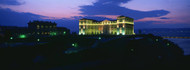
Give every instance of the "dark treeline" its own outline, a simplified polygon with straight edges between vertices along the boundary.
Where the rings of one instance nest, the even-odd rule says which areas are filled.
[[[189,56],[185,56],[183,55],[183,51],[179,46],[174,43],[160,37],[151,35],[149,34],[150,35],[146,35],[124,36],[108,36],[104,35],[100,36],[79,36],[75,35],[67,36],[61,37],[63,36],[57,36],[52,38],[47,42],[49,43],[41,44],[37,44],[34,46],[25,46],[25,45],[17,47],[12,47],[0,48],[0,53],[1,57],[0,59],[1,65],[3,70],[6,69],[10,70],[11,69],[37,70],[72,70],[101,70],[114,69],[118,70],[133,69],[163,69],[167,68],[172,69],[189,67],[190,61],[188,61],[190,57]],[[70,50],[70,53],[64,53],[69,50]],[[109,40],[105,42],[104,43],[105,40]],[[95,44],[95,47],[91,47],[94,46]]]

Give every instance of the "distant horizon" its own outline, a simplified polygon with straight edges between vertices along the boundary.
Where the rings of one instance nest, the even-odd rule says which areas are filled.
[[[190,28],[134,28],[136,32],[136,30],[138,30],[151,29],[190,29]],[[13,27],[26,27],[27,28],[29,26],[10,26]],[[78,34],[78,30],[76,31],[70,31],[73,32],[77,32]],[[65,26],[56,26],[59,27],[63,27]],[[70,28],[65,27],[66,28],[68,29]],[[0,26],[4,26],[2,25],[0,25]],[[8,25],[7,27],[9,27]]]

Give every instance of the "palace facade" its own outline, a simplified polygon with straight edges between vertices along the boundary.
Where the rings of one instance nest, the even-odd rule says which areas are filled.
[[[118,18],[117,16],[117,20],[110,20],[98,21],[90,19],[84,19],[84,18],[79,20],[79,35],[102,35],[100,34],[107,35],[132,35],[136,34],[134,32],[134,19],[132,18],[127,17],[123,16],[119,16]]]

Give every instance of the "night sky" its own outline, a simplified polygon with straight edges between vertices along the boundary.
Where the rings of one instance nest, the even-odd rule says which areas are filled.
[[[106,19],[111,20],[116,19],[117,16],[122,15],[134,18],[135,20],[135,29],[148,28],[190,28],[190,13],[189,15],[190,9],[190,0],[0,0],[0,25],[3,26],[22,26],[20,27],[27,26],[28,21],[39,20],[56,22],[57,23],[59,27],[65,27],[69,28],[73,33],[73,31],[77,32],[78,30],[78,20],[82,18],[86,18],[98,20],[104,20]]]

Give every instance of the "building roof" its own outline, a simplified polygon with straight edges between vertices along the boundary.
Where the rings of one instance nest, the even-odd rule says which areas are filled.
[[[124,17],[128,18],[133,19],[133,18],[126,16],[125,16],[122,15],[117,17]]]
[[[102,21],[98,21],[93,19],[87,19],[87,18],[83,18],[79,20],[92,20],[93,22],[102,22]],[[126,17],[127,18],[133,19],[133,18],[127,17],[122,15],[117,17],[117,18],[119,17]],[[117,19],[116,20],[108,20],[108,21],[117,21]],[[105,21],[104,19],[103,21]],[[107,20],[107,19],[106,19]]]
[[[50,21],[35,21],[31,22],[31,21],[27,24],[42,24],[53,25],[57,25],[54,21],[53,23]]]

